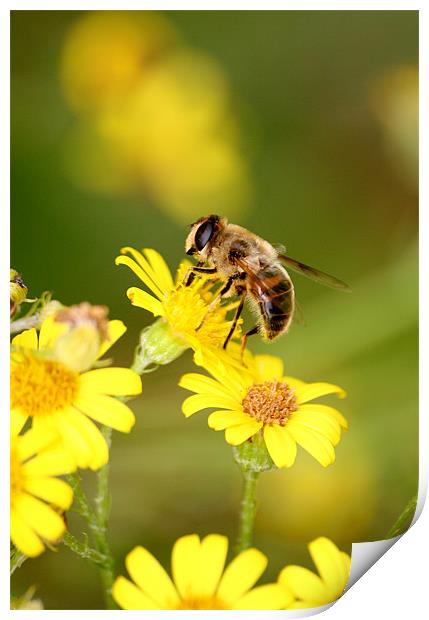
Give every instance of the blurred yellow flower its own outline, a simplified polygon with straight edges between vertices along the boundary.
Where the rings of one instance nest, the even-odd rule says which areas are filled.
[[[251,548],[241,553],[224,569],[228,547],[228,541],[226,537],[214,534],[206,536],[202,541],[196,534],[179,538],[173,547],[171,564],[173,581],[152,554],[143,547],[135,547],[126,558],[126,567],[133,582],[121,576],[116,579],[112,591],[115,600],[123,609],[134,610],[220,610],[283,609],[292,603],[293,598],[289,590],[283,584],[267,584],[252,589],[266,568],[267,558],[255,548]]]
[[[299,609],[323,606],[338,599],[343,593],[349,578],[351,562],[351,558],[347,553],[340,551],[332,541],[323,536],[311,542],[308,546],[313,561],[318,571],[318,575],[303,567],[291,565],[284,568],[279,575],[278,582],[286,587],[288,592],[291,590],[296,600],[291,606],[292,609]]]
[[[172,217],[183,223],[193,219],[200,214],[202,203],[206,211],[215,211],[220,203],[229,216],[237,215],[246,208],[249,198],[249,182],[247,168],[239,146],[237,123],[232,111],[230,91],[224,71],[214,59],[207,55],[178,44],[178,37],[165,16],[145,11],[93,12],[77,21],[66,40],[61,68],[63,90],[68,103],[80,116],[79,125],[73,129],[65,149],[65,162],[69,173],[76,182],[93,191],[121,193],[138,190],[145,192]]]
[[[380,124],[384,134],[385,146],[389,156],[389,160],[395,165],[397,172],[403,180],[409,184],[412,189],[417,189],[418,184],[419,142],[419,69],[417,65],[397,65],[390,68],[375,80],[370,91],[370,103],[376,117]]]
[[[32,428],[22,435],[13,434],[11,438],[10,457],[10,479],[11,539],[15,546],[24,554],[30,557],[38,556],[45,548],[44,542],[55,543],[60,539],[66,529],[64,520],[58,512],[66,510],[70,507],[73,497],[72,489],[64,480],[54,477],[73,472],[76,467],[71,455],[61,447],[57,434],[52,430]]]
[[[11,597],[11,610],[40,610],[44,608],[41,600],[33,597],[37,589],[32,585],[22,596],[18,597]]]
[[[229,96],[227,84],[222,71],[212,59],[196,52],[187,50],[170,56],[147,71],[132,96],[124,99],[121,105],[107,110],[97,118],[97,129],[104,142],[116,155],[118,161],[126,161],[129,170],[133,171],[137,184],[149,191],[170,214],[181,222],[186,222],[200,214],[203,203],[206,212],[215,211],[219,204],[231,216],[241,213],[248,200],[249,188],[246,168],[237,144],[237,130],[229,109]]]
[[[126,265],[137,275],[151,292],[150,294],[136,287],[128,288],[127,295],[133,305],[149,311],[156,317],[162,317],[162,321],[169,327],[171,338],[178,340],[178,346],[184,350],[190,347],[196,350],[202,346],[212,348],[220,348],[229,332],[231,321],[227,320],[227,312],[237,304],[233,302],[225,305],[218,304],[209,309],[209,305],[217,295],[214,286],[218,283],[203,276],[195,279],[190,286],[184,286],[183,282],[190,265],[189,261],[183,261],[180,266],[174,283],[171,273],[162,256],[155,250],[146,248],[141,252],[129,247],[121,248],[122,256],[118,256],[115,261],[117,265]],[[125,256],[127,252],[132,258]]]
[[[140,394],[142,389],[140,376],[128,368],[100,368],[81,373],[67,366],[54,355],[56,344],[68,329],[66,324],[56,322],[53,317],[48,317],[41,325],[39,337],[34,328],[23,332],[12,340],[11,367],[11,428],[17,433],[31,416],[33,428],[41,433],[56,430],[73,456],[78,467],[97,469],[108,461],[108,446],[99,429],[89,418],[123,432],[129,432],[135,423],[134,415],[127,405],[112,396],[128,396]],[[107,328],[109,337],[101,344],[98,357],[104,354],[125,331],[125,327],[121,321],[110,321]]]
[[[101,109],[114,105],[117,100],[130,92],[147,67],[175,41],[176,36],[171,25],[162,15],[147,11],[96,11],[87,13],[77,20],[68,34],[63,50],[61,66],[61,76],[63,91],[69,104],[75,111],[92,113]]]
[[[240,369],[235,362],[228,363],[225,356],[221,357],[205,352],[195,358],[214,378],[195,373],[185,374],[178,385],[195,393],[183,402],[182,410],[186,418],[205,408],[223,408],[210,414],[208,421],[209,426],[215,430],[225,430],[225,440],[232,445],[240,445],[258,433],[262,433],[268,452],[277,467],[291,467],[295,461],[298,444],[308,452],[322,465],[326,467],[335,461],[335,447],[339,441],[342,429],[347,429],[347,423],[342,414],[330,406],[310,402],[319,397],[334,393],[343,398],[346,393],[338,386],[326,383],[309,383],[284,375],[282,359],[267,355],[248,356],[249,367]]]

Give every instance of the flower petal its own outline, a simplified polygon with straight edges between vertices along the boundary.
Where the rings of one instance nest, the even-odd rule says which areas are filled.
[[[322,466],[326,467],[335,461],[335,452],[334,448],[328,439],[319,433],[291,420],[288,425],[288,430],[297,443],[314,457]]]
[[[166,609],[176,606],[179,602],[179,598],[176,590],[170,578],[164,569],[155,557],[143,547],[139,546],[131,551],[127,556],[125,561],[128,572],[139,588],[162,608]]]
[[[292,603],[294,599],[290,591],[281,585],[272,583],[260,586],[251,590],[245,594],[233,605],[233,609],[238,610],[276,610],[287,609]]]
[[[294,377],[288,376],[284,376],[283,378],[282,376],[282,381],[288,384],[289,387],[296,388],[306,386],[307,384],[303,381]]]
[[[295,597],[306,602],[308,607],[325,605],[332,600],[329,597],[329,592],[320,577],[308,569],[300,566],[291,565],[285,567],[281,572],[278,579],[280,583],[290,589]]]
[[[128,298],[134,306],[142,308],[150,312],[155,316],[164,316],[164,309],[161,302],[156,298],[150,294],[144,291],[137,287],[129,287],[126,293]]]
[[[97,426],[83,414],[79,411],[73,408],[69,408],[65,414],[67,419],[85,440],[90,449],[91,455],[87,465],[93,470],[97,470],[108,462],[109,454],[107,443]]]
[[[327,416],[326,418],[324,414],[310,413],[299,410],[293,414],[293,422],[302,425],[319,433],[325,437],[331,442],[333,446],[336,446],[340,440],[341,436],[341,427],[334,418]]]
[[[197,576],[197,589],[199,596],[209,598],[214,595],[222,575],[226,559],[228,547],[228,539],[224,536],[213,534],[205,537],[201,542],[201,552],[199,572]]]
[[[346,585],[349,575],[346,568],[342,554],[332,541],[324,537],[320,537],[309,544],[309,550],[314,563],[316,566],[321,577],[324,582],[329,593],[332,598],[329,600],[334,600],[340,596]]]
[[[25,480],[23,487],[25,491],[32,495],[34,495],[66,511],[70,506],[73,500],[73,492],[71,487],[64,481],[58,478],[50,478],[46,477],[34,478],[33,477]]]
[[[51,349],[54,347],[55,343],[59,337],[69,329],[68,325],[66,323],[60,322],[55,321],[54,317],[50,316],[44,320],[40,328],[39,339],[39,350]]]
[[[97,359],[103,356],[113,345],[126,331],[127,329],[124,323],[120,320],[112,320],[108,322],[107,331],[107,338],[103,342],[100,347],[98,354]]]
[[[17,335],[13,338],[11,343],[13,347],[33,350],[37,350],[38,346],[38,341],[37,332],[35,328],[30,329],[26,330],[21,333]]]
[[[22,429],[29,416],[23,413],[21,409],[16,407],[11,409],[10,416],[10,433],[13,438],[18,435]]]
[[[208,423],[209,427],[215,430],[223,430],[230,426],[241,425],[239,424],[247,423],[253,419],[248,415],[242,411],[224,410],[220,410],[214,412],[209,415],[208,419]]]
[[[75,425],[66,414],[68,410],[65,412],[60,412],[53,417],[53,423],[57,429],[62,438],[62,442],[65,450],[69,451],[77,467],[88,468],[94,456],[91,444],[86,433],[82,433],[80,428]],[[27,465],[31,465],[34,461],[30,461]],[[83,414],[79,414],[83,417]]]
[[[64,521],[53,509],[43,502],[22,491],[15,499],[14,503],[14,507],[17,513],[27,524],[33,528],[36,533],[44,539],[55,543],[62,535],[66,529]]]
[[[80,381],[81,389],[87,391],[115,396],[128,395],[128,396],[141,394],[142,389],[142,385],[140,376],[129,368],[118,368],[102,368],[93,370],[83,373],[80,377]]]
[[[90,394],[85,392],[80,394],[75,403],[76,407],[85,414],[98,422],[121,432],[129,433],[135,424],[135,418],[134,414],[126,404],[116,399],[106,395],[100,394]]]
[[[59,438],[58,434],[52,429],[46,428],[42,429],[33,427],[28,430],[22,435],[17,438],[17,447],[20,460],[24,461],[30,457],[41,451],[51,444],[57,442]]]
[[[268,451],[276,466],[280,468],[287,467],[291,467],[295,462],[297,450],[296,443],[286,428],[275,424],[264,426],[264,438]]]
[[[152,292],[158,297],[158,299],[162,300],[164,296],[164,291],[162,291],[157,283],[148,274],[147,269],[143,269],[138,263],[127,256],[120,256],[115,259],[115,265],[125,265],[129,267],[137,276],[149,289]],[[136,251],[130,248],[123,248],[134,254]],[[148,266],[149,270],[151,268]]]
[[[181,537],[175,543],[172,552],[172,575],[178,591],[182,598],[192,597],[199,594],[196,590],[196,579],[200,568],[201,550],[199,537],[195,534]]]
[[[149,248],[145,248],[143,251],[151,266],[156,276],[162,290],[166,291],[173,288],[174,284],[171,272],[164,259],[156,250]]]
[[[112,587],[112,593],[113,597],[120,607],[125,610],[159,610],[160,608],[155,602],[148,597],[138,588],[126,578],[119,576],[115,581]]]
[[[282,358],[270,355],[256,355],[253,359],[253,365],[257,373],[258,381],[262,382],[266,381],[281,380],[284,367]]]
[[[257,433],[262,427],[264,423],[254,420],[253,422],[250,418],[245,423],[228,427],[225,431],[225,438],[227,442],[231,445],[238,445],[242,443]]]
[[[188,417],[199,411],[207,408],[220,407],[224,407],[227,409],[235,409],[238,403],[233,399],[229,397],[210,395],[212,394],[195,394],[188,397],[182,404],[182,411],[185,416]]]
[[[194,361],[198,366],[202,366],[221,384],[227,388],[230,393],[235,395],[240,400],[242,392],[254,382],[254,378],[250,371],[242,367],[237,367],[232,363],[226,363],[228,356],[226,352],[215,352],[208,348],[203,348],[195,352]]]
[[[267,559],[265,555],[255,548],[250,548],[240,553],[227,567],[222,577],[218,589],[217,596],[221,599],[233,606],[258,580],[264,571],[267,565]]]
[[[311,413],[321,413],[329,416],[335,419],[342,428],[348,429],[348,423],[344,416],[336,409],[330,406],[322,404],[316,403],[311,403],[307,404],[304,404],[299,407],[299,410]]]
[[[187,373],[180,378],[179,386],[183,388],[199,394],[212,394],[223,397],[234,398],[235,394],[219,382],[207,376],[196,373]]]
[[[33,458],[22,465],[22,471],[27,476],[31,476],[38,477],[62,475],[70,473],[76,470],[76,463],[69,450],[64,448],[62,442],[57,449],[51,448],[38,454]]]
[[[340,387],[336,385],[332,384],[319,382],[320,383],[309,383],[302,386],[296,386],[296,394],[299,404],[308,402],[319,397],[331,394],[337,394],[341,398],[346,398],[346,392]]]
[[[143,271],[148,279],[152,282],[152,288],[148,283],[147,285],[151,290],[157,294],[153,287],[157,288],[162,295],[168,291],[168,288],[164,289],[163,286],[163,273],[159,274],[156,269],[155,269],[146,255],[146,249],[144,249],[140,252],[130,247],[125,247],[120,249],[121,254],[128,253],[132,256],[138,265]],[[152,252],[156,252],[153,249]],[[165,262],[164,264],[166,268]]]
[[[13,544],[24,554],[29,557],[35,557],[44,551],[44,545],[40,539],[33,530],[21,517],[13,508],[11,511],[10,524],[10,534]]]

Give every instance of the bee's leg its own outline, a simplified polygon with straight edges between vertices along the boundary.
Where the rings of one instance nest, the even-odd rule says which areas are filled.
[[[237,308],[236,313],[233,320],[232,325],[228,334],[223,344],[223,349],[226,349],[227,345],[233,334],[236,328],[236,326],[242,312],[245,300],[245,293],[243,293],[239,304]]]
[[[197,265],[189,268],[186,273],[183,282],[186,288],[192,283],[195,277],[195,273],[200,273],[213,274],[217,272],[217,268],[206,268],[202,267],[203,263],[198,263]]]
[[[258,326],[256,326],[243,335],[241,342],[241,359],[243,363],[243,360],[244,353],[246,346],[248,337],[250,336],[258,333]]]
[[[224,287],[219,291],[215,297],[208,306],[205,314],[199,325],[197,326],[196,331],[198,331],[202,326],[208,314],[217,304],[223,295],[227,293],[230,289],[232,285],[234,280],[234,276],[230,276],[227,281]]]

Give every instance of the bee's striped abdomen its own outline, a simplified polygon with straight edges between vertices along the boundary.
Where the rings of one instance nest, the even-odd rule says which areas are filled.
[[[261,313],[262,321],[261,327],[263,334],[267,339],[272,340],[283,333],[287,330],[292,320],[295,306],[294,297],[294,288],[291,280],[286,270],[281,265],[269,265],[258,272],[250,287],[255,300],[258,304]]]

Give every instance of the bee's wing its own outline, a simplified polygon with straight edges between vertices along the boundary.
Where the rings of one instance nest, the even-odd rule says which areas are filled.
[[[283,254],[279,254],[278,256],[280,260],[293,270],[305,276],[326,286],[340,290],[351,292],[350,287],[344,282],[324,272],[314,268]]]

